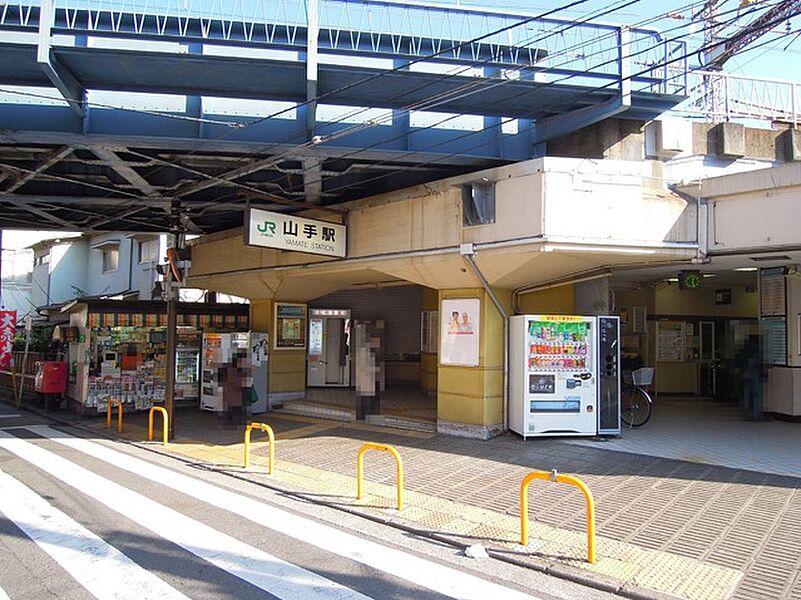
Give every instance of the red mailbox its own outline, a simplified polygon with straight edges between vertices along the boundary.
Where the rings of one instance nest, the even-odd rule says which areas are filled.
[[[62,394],[66,391],[67,381],[67,364],[64,362],[46,361],[48,362],[38,362],[35,377],[35,391],[40,393],[49,394]]]

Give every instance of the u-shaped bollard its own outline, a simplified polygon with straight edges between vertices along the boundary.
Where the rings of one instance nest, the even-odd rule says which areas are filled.
[[[118,410],[117,425],[117,430],[120,434],[123,429],[123,405],[122,401],[115,399],[109,399],[107,402],[107,429],[111,428],[112,418],[112,406],[116,405]]]
[[[244,468],[249,468],[250,442],[251,433],[253,429],[259,429],[267,433],[269,442],[268,467],[268,474],[273,474],[274,455],[275,439],[273,430],[268,424],[252,422],[246,426],[244,437]]]
[[[357,499],[363,498],[363,458],[366,451],[370,449],[389,453],[395,458],[397,466],[397,511],[403,510],[403,469],[401,457],[397,451],[391,446],[373,443],[364,443],[359,450],[357,461]]]
[[[168,423],[169,417],[166,409],[159,406],[154,406],[149,410],[148,421],[148,441],[152,441],[154,436],[154,413],[159,411],[162,415],[162,430],[163,436],[162,445],[166,446],[168,442]]]
[[[526,546],[528,542],[528,501],[527,494],[530,483],[536,479],[568,484],[579,488],[585,496],[586,503],[587,519],[588,563],[596,563],[595,546],[595,508],[594,499],[591,492],[584,482],[574,476],[559,474],[554,470],[550,472],[540,471],[533,471],[523,479],[520,486],[521,540],[521,545]]]

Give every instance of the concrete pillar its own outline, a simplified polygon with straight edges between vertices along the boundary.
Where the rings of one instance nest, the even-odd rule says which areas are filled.
[[[437,383],[438,377],[438,348],[433,352],[421,351],[420,370],[420,390],[425,394],[429,396],[436,396],[438,387]],[[438,311],[439,303],[439,296],[437,290],[429,288],[422,288],[422,300],[421,307],[423,312]],[[435,323],[431,323],[431,327],[437,329],[435,335],[438,335],[440,324],[438,319]]]
[[[443,433],[485,439],[502,432],[503,416],[503,373],[504,359],[503,336],[503,320],[483,288],[439,290],[440,322],[449,318],[443,313],[442,300],[475,298],[480,301],[479,336],[479,364],[475,366],[442,365],[440,354],[438,370],[438,431]],[[509,311],[511,303],[511,291],[495,290],[496,294]]]

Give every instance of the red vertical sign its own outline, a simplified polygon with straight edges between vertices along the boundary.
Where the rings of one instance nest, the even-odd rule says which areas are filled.
[[[6,369],[10,362],[12,355],[12,347],[16,329],[16,311],[0,311],[0,369]]]

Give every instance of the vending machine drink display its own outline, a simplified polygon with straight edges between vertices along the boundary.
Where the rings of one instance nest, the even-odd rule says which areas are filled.
[[[611,386],[606,366],[608,353],[618,351],[617,343],[612,349],[601,347],[601,337],[606,345],[613,335],[607,327],[604,336],[599,335],[599,317],[563,315],[554,316],[521,315],[510,318],[510,428],[524,437],[564,435],[597,435],[599,431],[599,399],[602,383],[607,404],[604,433],[614,433],[609,416],[613,410],[619,411],[619,392]],[[599,374],[599,357],[603,353],[604,375]]]

